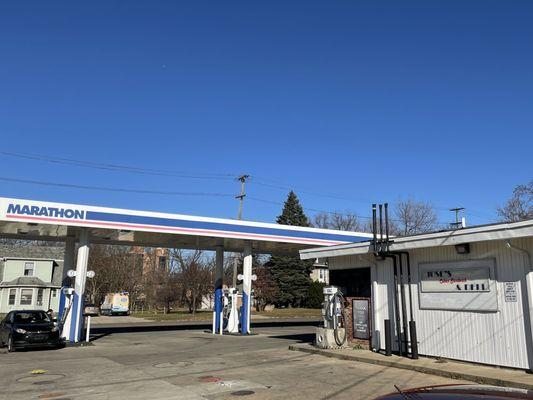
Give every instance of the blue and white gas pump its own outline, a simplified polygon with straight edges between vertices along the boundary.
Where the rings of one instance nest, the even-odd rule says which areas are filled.
[[[251,242],[247,241],[244,246],[243,259],[243,274],[239,274],[238,278],[242,283],[242,293],[237,293],[237,288],[231,288],[224,292],[222,283],[223,275],[223,246],[219,245],[216,249],[216,267],[215,290],[213,321],[213,334],[222,334],[224,330],[224,315],[229,316],[226,320],[226,330],[231,333],[237,333],[240,327],[241,334],[246,335],[251,333],[250,324],[252,297],[252,281],[256,280],[256,276],[252,274],[252,246]],[[237,302],[239,298],[243,301],[239,311],[237,311]]]

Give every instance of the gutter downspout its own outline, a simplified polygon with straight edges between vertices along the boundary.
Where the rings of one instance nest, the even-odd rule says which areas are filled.
[[[531,254],[526,250],[515,246],[511,244],[510,240],[506,240],[506,246],[509,248],[525,255],[529,265],[524,268],[525,276],[525,292],[522,297],[522,301],[524,310],[524,316],[530,320],[528,321],[524,321],[526,325],[526,347],[528,347],[528,353],[529,371],[533,373],[533,265],[531,259]]]

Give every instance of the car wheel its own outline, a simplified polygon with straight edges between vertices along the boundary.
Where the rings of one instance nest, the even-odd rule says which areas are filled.
[[[10,336],[8,337],[7,346],[7,351],[10,352],[14,352],[15,350],[13,343],[12,337]]]

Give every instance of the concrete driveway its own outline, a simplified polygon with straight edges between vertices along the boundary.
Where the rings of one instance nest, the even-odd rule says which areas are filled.
[[[123,330],[119,333],[105,332],[89,347],[73,347],[57,350],[27,351],[12,353],[0,352],[0,399],[154,399],[230,399],[243,397],[249,399],[370,399],[394,390],[394,383],[401,388],[459,382],[410,371],[332,359],[321,356],[288,351],[289,344],[304,342],[312,338],[313,328],[308,326],[256,328],[254,336],[247,337],[229,336],[214,336],[199,329],[183,330],[179,328],[157,332],[134,328],[129,332]],[[45,374],[31,374],[31,370],[44,369]]]

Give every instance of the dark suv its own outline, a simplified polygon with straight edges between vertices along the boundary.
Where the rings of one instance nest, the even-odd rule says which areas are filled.
[[[63,343],[60,337],[59,329],[46,312],[39,310],[25,310],[21,311],[10,311],[0,323],[0,345],[6,345],[10,353],[18,348],[39,347],[60,347]]]

